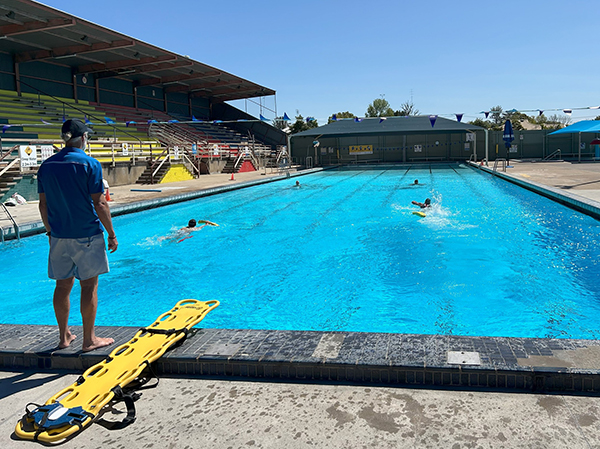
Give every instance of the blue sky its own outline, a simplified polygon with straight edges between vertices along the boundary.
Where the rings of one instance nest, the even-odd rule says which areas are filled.
[[[463,121],[483,116],[480,112],[500,104],[504,109],[561,109],[600,105],[600,59],[596,52],[600,33],[598,22],[600,4],[597,0],[581,1],[530,0],[493,2],[468,0],[458,1],[370,1],[306,0],[301,2],[232,0],[221,2],[201,0],[84,2],[72,0],[45,0],[46,4],[152,44],[181,54],[276,90],[277,114],[313,116],[323,125],[332,113],[348,111],[363,117],[371,100],[384,95],[395,110],[411,99],[422,114],[465,114]],[[600,110],[573,111],[572,121],[596,117]],[[262,101],[270,109],[275,109],[275,98],[268,97]],[[258,116],[259,106],[248,102],[248,112]],[[264,108],[263,115],[273,119],[274,113]],[[234,104],[243,110],[247,104],[242,101]]]

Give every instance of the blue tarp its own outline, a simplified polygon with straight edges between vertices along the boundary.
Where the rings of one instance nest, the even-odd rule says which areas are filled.
[[[594,120],[590,120],[586,121],[581,121],[569,126],[551,133],[549,135],[563,134],[582,133],[594,132],[595,133],[600,133],[600,121]]]

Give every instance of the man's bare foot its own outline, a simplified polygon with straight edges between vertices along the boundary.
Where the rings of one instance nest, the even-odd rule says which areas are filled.
[[[96,349],[110,345],[115,342],[113,338],[105,338],[95,337],[89,345],[83,345],[82,350],[83,352],[87,352],[92,351]]]
[[[61,341],[59,343],[59,349],[64,349],[70,346],[71,342],[76,338],[76,335],[72,334],[70,333],[72,332],[68,332],[63,342],[62,338]]]

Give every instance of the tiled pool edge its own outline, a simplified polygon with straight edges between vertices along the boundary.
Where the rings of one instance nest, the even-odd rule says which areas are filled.
[[[600,219],[600,202],[596,201],[559,189],[547,186],[533,181],[521,179],[508,173],[494,171],[488,167],[482,166],[471,161],[467,163],[472,167],[498,177],[521,187],[539,194],[573,209],[597,219]]]
[[[593,369],[571,366],[529,366],[524,360],[558,361],[557,354],[582,351],[600,352],[600,342],[593,340],[538,339],[342,332],[211,329],[194,329],[183,345],[170,351],[157,362],[156,369],[159,375],[190,377],[347,384],[482,389],[600,394],[600,363]],[[0,370],[33,369],[40,371],[63,370],[80,373],[103,359],[115,346],[84,354],[74,348],[56,350],[57,327],[53,326],[16,325],[0,324]],[[127,342],[138,329],[133,327],[99,327],[96,332],[101,336],[113,336],[117,345]],[[481,365],[448,364],[448,351],[475,352],[479,354]],[[75,333],[79,335],[82,329],[75,328]]]
[[[321,167],[294,172],[287,175],[283,175],[228,185],[193,191],[149,200],[145,200],[111,207],[111,216],[117,216],[168,205],[226,192],[278,181],[321,171],[325,169]],[[25,237],[38,234],[45,232],[45,228],[41,220],[20,224],[19,227],[20,236]],[[9,240],[16,238],[16,233],[13,225],[0,227],[0,232],[4,234],[4,239]]]

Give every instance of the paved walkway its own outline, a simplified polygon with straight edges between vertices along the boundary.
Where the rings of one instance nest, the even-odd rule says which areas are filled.
[[[111,431],[95,423],[61,448],[209,448],[213,449],[244,448],[334,448],[339,449],[376,448],[449,448],[492,448],[587,449],[600,447],[600,427],[598,399],[593,397],[398,388],[205,380],[199,379],[168,378],[161,380],[157,388],[144,391],[142,397],[136,403],[138,420],[124,429]],[[40,403],[77,379],[77,375],[56,373],[0,372],[0,440],[5,448],[33,448],[36,443],[15,440],[10,436],[28,401]],[[122,419],[124,408],[118,404],[119,415],[109,411],[103,416],[107,421]]]

